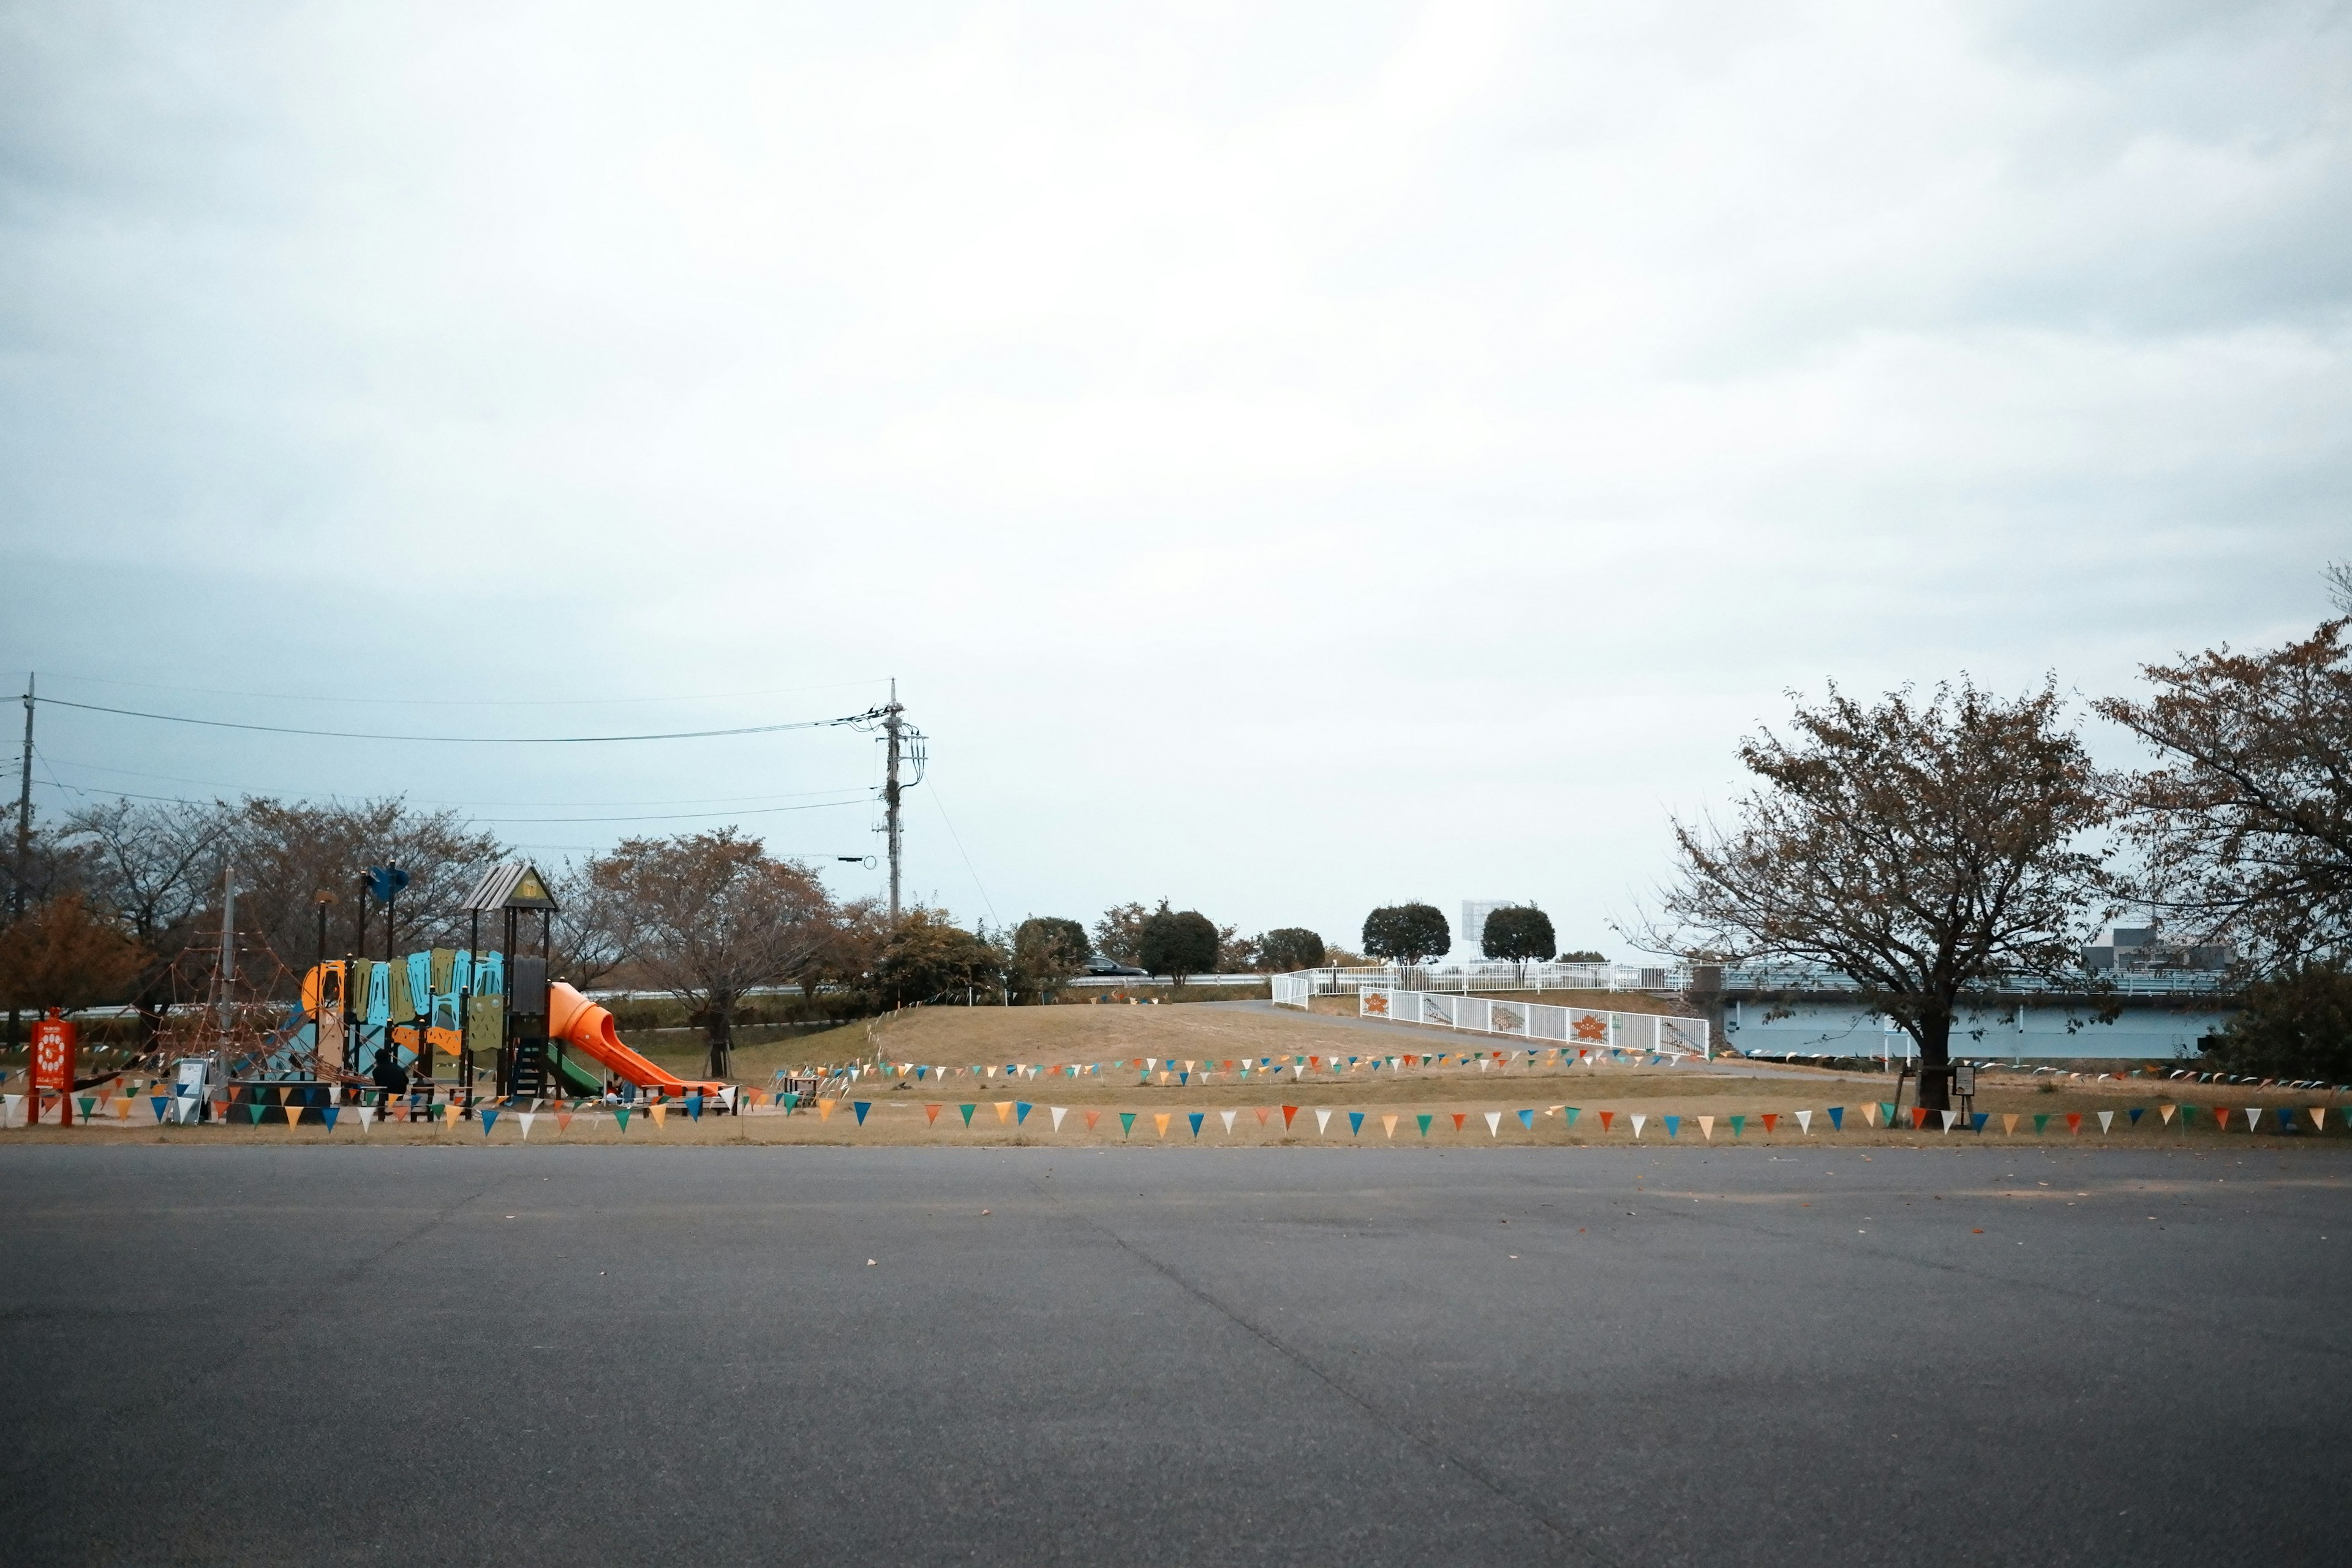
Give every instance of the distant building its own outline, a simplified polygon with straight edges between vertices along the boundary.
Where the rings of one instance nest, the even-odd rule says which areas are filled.
[[[1464,900],[1462,924],[1456,933],[1454,956],[1473,958],[1483,956],[1483,935],[1487,916],[1496,910],[1515,906],[1519,900]]]
[[[2152,973],[2171,971],[2220,971],[2228,969],[2236,960],[2235,947],[2228,943],[2186,944],[2166,941],[2156,927],[2116,927],[2106,933],[2105,939],[2082,948],[2084,967],[2095,973]]]

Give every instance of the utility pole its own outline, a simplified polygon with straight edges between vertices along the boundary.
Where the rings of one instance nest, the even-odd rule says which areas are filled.
[[[231,1026],[236,966],[235,925],[235,890],[233,859],[224,858],[224,897],[217,974],[220,990],[219,1022],[225,1036]]]
[[[29,871],[29,837],[31,765],[33,748],[36,677],[29,671],[24,698],[25,723],[23,752],[21,762],[19,809],[9,907],[9,921],[12,925],[23,914],[26,885]],[[12,1005],[7,1013],[6,1047],[12,1054],[19,1046],[20,1008]]]
[[[901,902],[901,858],[902,840],[900,766],[902,752],[902,706],[897,700],[895,677],[891,681],[890,700],[884,710],[884,727],[887,734],[886,817],[889,877],[888,909],[889,929],[895,933],[899,920]],[[28,737],[30,707],[28,703]]]

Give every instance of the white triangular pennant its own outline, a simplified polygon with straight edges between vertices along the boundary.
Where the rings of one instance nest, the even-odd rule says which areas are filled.
[[[1806,1135],[1810,1135],[1810,1121],[1813,1112],[1808,1109],[1794,1113],[1801,1125],[1801,1131]]]
[[[2111,1110],[2102,1110],[2097,1113],[2103,1134],[2110,1132],[2115,1113]]]
[[[1644,1114],[1633,1114],[1630,1118],[1634,1132],[1634,1136],[1637,1140],[1648,1117]]]
[[[530,1135],[532,1124],[536,1118],[534,1112],[518,1112],[517,1117],[523,1137],[527,1140]]]
[[[2247,1108],[2245,1113],[2247,1120],[2247,1130],[2250,1133],[2258,1128],[2260,1119],[2263,1113],[2263,1108]]]
[[[1958,1118],[1958,1112],[1947,1109],[1940,1111],[1942,1131],[1948,1134]]]
[[[380,1113],[377,1108],[365,1106],[357,1108],[363,1131],[371,1129],[373,1121]]]
[[[1235,1122],[1237,1112],[1233,1110],[1225,1110],[1220,1113],[1224,1131],[1229,1136],[1232,1131]]]
[[[1489,1128],[1491,1137],[1498,1137],[1498,1130],[1501,1112],[1490,1110],[1485,1113],[1485,1119]]]
[[[1332,1112],[1328,1110],[1318,1109],[1316,1112],[1318,1121],[1318,1134],[1325,1132],[1328,1128],[1328,1121]]]
[[[1050,1111],[1053,1131],[1057,1132],[1064,1119],[1067,1112],[1067,1108],[1060,1107],[1051,1107]]]

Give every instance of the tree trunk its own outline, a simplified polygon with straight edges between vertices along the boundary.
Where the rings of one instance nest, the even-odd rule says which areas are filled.
[[[1932,1112],[1949,1109],[1949,1040],[1951,1018],[1948,1013],[1922,1017],[1916,1039],[1919,1047],[1921,1070],[1916,1105]]]
[[[142,1054],[151,1054],[158,1050],[163,1031],[167,1004],[161,998],[152,994],[142,994],[133,1003],[139,1020],[140,1047]]]
[[[725,1079],[730,1073],[731,1048],[731,1007],[733,997],[730,993],[714,992],[710,994],[705,1018],[708,1050],[707,1075],[713,1079]]]

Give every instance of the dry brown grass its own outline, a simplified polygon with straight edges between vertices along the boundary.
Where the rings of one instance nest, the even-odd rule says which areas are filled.
[[[1892,1096],[1894,1079],[1876,1074],[1775,1067],[1759,1075],[1667,1066],[1314,1070],[1304,1076],[1214,1072],[1188,1084],[1128,1070],[1007,1079],[1003,1065],[1122,1062],[1138,1056],[1208,1063],[1268,1057],[1457,1053],[1503,1042],[1402,1026],[1367,1027],[1296,1013],[1223,1007],[923,1008],[870,1024],[888,1058],[966,1068],[975,1062],[996,1067],[993,1078],[864,1079],[855,1095],[870,1106],[863,1127],[845,1103],[830,1114],[636,1118],[625,1134],[607,1113],[562,1127],[546,1111],[533,1121],[532,1142],[1069,1144],[1163,1142],[1157,1118],[1169,1117],[1166,1143],[1192,1145],[1191,1113],[1202,1113],[1201,1144],[1433,1146],[1630,1143],[1632,1115],[1645,1116],[1645,1142],[1976,1145],[2037,1142],[2069,1146],[2287,1145],[2288,1139],[2210,1131],[2211,1106],[2293,1108],[2306,1131],[2292,1143],[2312,1146],[2306,1106],[2327,1107],[2326,1142],[2342,1146],[2344,1103],[2329,1095],[2177,1084],[2160,1079],[2053,1080],[1989,1072],[1975,1108],[1994,1117],[1985,1135],[1909,1128],[1870,1127],[1864,1111]],[[479,1125],[382,1125],[362,1133],[349,1116],[337,1130],[236,1127],[164,1128],[109,1121],[90,1129],[40,1129],[0,1134],[0,1143],[99,1138],[109,1142],[482,1143]],[[867,1054],[867,1023],[739,1053],[739,1078],[763,1080],[759,1054],[833,1062]],[[2186,1103],[2206,1109],[2193,1132],[2163,1121],[2158,1108]],[[489,1141],[520,1140],[520,1120],[509,1110],[495,1123]],[[2144,1109],[2137,1125],[2120,1113],[2104,1135],[2095,1113]],[[1818,1111],[1809,1138],[1790,1115],[1800,1108]],[[1845,1131],[1830,1130],[1828,1107],[1845,1108]],[[1058,1134],[1049,1130],[1052,1106],[1068,1109]],[[1315,1131],[1315,1110],[1333,1110],[1327,1133]],[[1684,1118],[1674,1139],[1664,1139],[1664,1117]],[[1118,1112],[1136,1113],[1135,1131],[1123,1135]],[[2031,1119],[2038,1112],[2053,1119],[2038,1139]],[[1347,1111],[1365,1114],[1361,1132],[1351,1132]],[[1010,1110],[1023,1102],[1035,1107],[1024,1123]],[[2014,1136],[2002,1132],[2004,1114],[2020,1118]],[[1485,1125],[1486,1111],[1502,1113],[1495,1135]],[[1281,1106],[1302,1108],[1286,1130]],[[2066,1130],[2067,1112],[2082,1116],[2079,1132]],[[1520,1126],[1518,1110],[1532,1110],[1533,1128]],[[1558,1107],[1580,1110],[1573,1127]],[[1433,1117],[1425,1141],[1415,1117]],[[968,1129],[958,1107],[976,1107]],[[1230,1135],[1220,1113],[1236,1112]],[[1696,1119],[1714,1117],[1711,1138]]]

